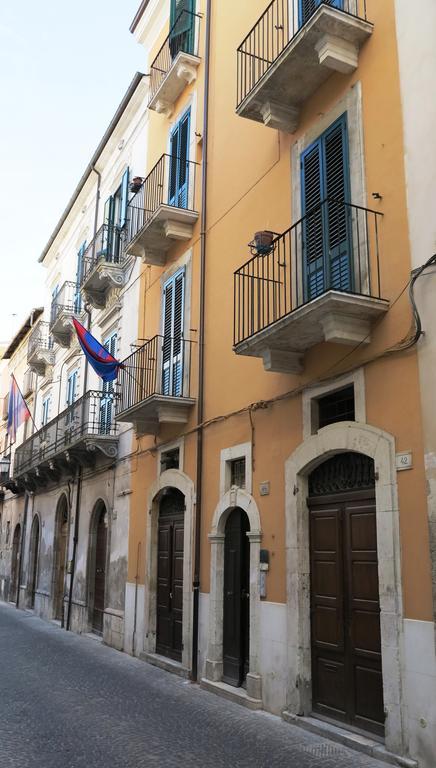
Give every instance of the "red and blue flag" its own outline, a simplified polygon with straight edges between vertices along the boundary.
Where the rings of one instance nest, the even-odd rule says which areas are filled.
[[[28,420],[31,416],[29,409],[19,388],[14,376],[12,374],[9,394],[8,407],[7,432],[11,442],[15,442],[17,430],[21,424]]]
[[[122,367],[122,363],[115,358],[77,319],[73,317],[73,321],[80,345],[90,365],[101,379],[105,382],[110,382],[116,379],[120,368]]]

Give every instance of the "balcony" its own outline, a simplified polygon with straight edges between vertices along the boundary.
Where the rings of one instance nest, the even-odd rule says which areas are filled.
[[[125,282],[125,264],[126,260],[123,253],[124,231],[117,227],[105,224],[100,227],[95,237],[84,253],[82,277],[80,287],[84,294],[87,302],[97,309],[105,308],[111,289],[124,287]]]
[[[50,332],[54,340],[61,346],[67,348],[70,346],[71,338],[73,331],[72,319],[75,314],[78,315],[81,311],[81,295],[76,282],[65,282],[62,287],[52,301],[50,320]]]
[[[198,56],[199,23],[200,19],[199,15],[183,9],[178,16],[159,52],[151,65],[150,76],[150,97],[148,107],[152,110],[170,117],[173,111],[175,103],[187,85],[195,81],[200,60]]]
[[[197,164],[192,161],[165,154],[161,158],[144,181],[140,189],[129,202],[127,232],[125,254],[141,257],[146,264],[164,266],[168,251],[175,241],[187,241],[192,237],[194,225],[198,218],[198,212],[194,211],[195,201],[195,180]]]
[[[13,474],[14,483],[30,490],[34,490],[60,478],[64,474],[70,474],[79,466],[93,466],[97,452],[114,459],[117,454],[117,426],[113,420],[113,395],[95,391],[90,391],[76,401],[18,447],[15,452]]]
[[[317,205],[287,231],[277,236],[270,232],[272,240],[264,245],[250,244],[255,255],[234,273],[234,349],[236,354],[261,357],[266,371],[300,373],[303,369],[304,353],[320,342],[332,342],[345,345],[367,344],[370,340],[371,324],[388,311],[389,303],[381,298],[379,252],[379,222],[382,214],[340,201],[329,199]]]
[[[301,107],[329,77],[333,71],[348,74],[357,68],[360,48],[373,32],[373,26],[367,19],[366,0],[291,0],[273,0],[266,10],[238,48],[237,55],[237,114],[276,129],[294,133],[298,125]]]
[[[116,421],[134,424],[137,434],[157,434],[161,424],[183,424],[187,422],[190,409],[196,401],[190,396],[191,378],[190,372],[191,364],[192,342],[179,338],[155,336],[126,359],[118,377],[120,391],[117,406]]]
[[[43,321],[39,321],[32,330],[29,336],[27,355],[27,362],[31,371],[41,376],[48,376],[51,372],[55,359],[53,347],[53,341],[50,335],[49,328],[49,323]]]

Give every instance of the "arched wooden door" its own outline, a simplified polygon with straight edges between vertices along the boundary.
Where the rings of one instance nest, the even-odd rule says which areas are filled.
[[[39,520],[37,516],[35,516],[32,524],[30,545],[29,592],[29,604],[30,608],[34,608],[35,602],[35,595],[37,583],[38,558],[39,550],[39,541],[40,531]]]
[[[94,597],[92,619],[92,630],[100,635],[103,631],[103,622],[105,603],[106,571],[108,527],[108,517],[106,509],[103,504],[97,516],[95,535],[95,558],[94,583]]]
[[[334,456],[318,467],[309,478],[311,597],[312,704],[314,711],[368,731],[383,734],[384,728],[383,685],[381,659],[381,648],[374,462],[361,454],[345,453]]]
[[[156,649],[158,653],[178,661],[182,661],[183,635],[183,576],[184,554],[184,518],[185,502],[183,494],[176,489],[168,488],[163,491],[159,507],[158,536],[157,610],[156,621]]]
[[[237,687],[243,685],[249,668],[249,583],[250,551],[249,540],[247,536],[249,529],[249,521],[246,513],[237,507],[230,514],[225,525],[224,568],[223,632],[223,681]]]
[[[20,543],[21,541],[21,528],[20,524],[17,524],[14,531],[12,547],[11,566],[10,598],[10,601],[16,602],[17,597],[18,586],[19,568]]]
[[[61,500],[58,508],[56,524],[55,564],[54,585],[55,609],[55,618],[59,620],[63,619],[65,584],[65,578],[66,558],[68,531],[68,510],[66,497],[64,495]]]

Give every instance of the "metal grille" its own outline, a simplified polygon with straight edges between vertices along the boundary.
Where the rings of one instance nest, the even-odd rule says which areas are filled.
[[[345,388],[322,397],[318,401],[318,427],[321,428],[334,423],[342,421],[355,421],[355,409],[354,386],[352,385]]]
[[[236,486],[244,489],[246,486],[246,461],[244,457],[239,459],[235,459],[230,462],[231,476],[231,486]]]

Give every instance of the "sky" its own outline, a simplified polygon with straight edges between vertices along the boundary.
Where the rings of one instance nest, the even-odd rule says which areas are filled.
[[[140,4],[139,0],[13,0],[0,0],[0,342],[9,341],[33,308],[42,304],[45,270],[38,259],[136,71],[145,71],[145,52],[129,31],[130,24]]]

